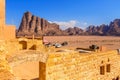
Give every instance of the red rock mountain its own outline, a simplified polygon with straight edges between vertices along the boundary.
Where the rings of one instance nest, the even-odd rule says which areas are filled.
[[[86,29],[86,33],[89,35],[106,35],[108,33],[109,27],[108,25],[103,24],[99,26],[96,26],[92,25],[90,26]]]
[[[105,25],[105,24],[98,26],[96,26],[92,25],[94,26],[89,26],[86,31],[87,34],[92,35],[99,35],[112,36],[120,36],[120,19],[115,19],[112,23],[111,21],[109,25]]]
[[[65,33],[58,27],[60,26],[55,23],[51,23],[44,19],[33,15],[29,12],[26,12],[23,16],[20,26],[17,32],[17,36],[26,36],[24,35],[28,36],[32,36],[34,33],[35,36],[48,35],[64,35]]]
[[[70,28],[69,28],[65,30],[61,30],[58,24],[54,23],[51,23],[44,19],[33,15],[29,12],[26,12],[23,16],[19,29],[15,32],[17,32],[17,36],[32,36],[34,34],[36,36],[46,35],[50,36],[59,35],[101,35],[116,36],[120,36],[120,19],[116,19],[108,25],[103,24],[99,26],[96,26],[92,25],[86,28],[86,30],[83,30],[78,27]]]

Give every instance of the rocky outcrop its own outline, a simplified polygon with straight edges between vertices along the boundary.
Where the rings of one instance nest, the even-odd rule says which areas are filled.
[[[29,36],[33,35],[33,34],[37,36],[44,35],[62,35],[65,33],[58,27],[60,26],[54,23],[51,23],[46,20],[43,18],[38,17],[33,15],[29,12],[26,12],[23,16],[19,29],[17,31],[17,36]]]

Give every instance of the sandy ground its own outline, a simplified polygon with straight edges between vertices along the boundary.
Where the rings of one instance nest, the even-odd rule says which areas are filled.
[[[108,48],[108,50],[115,49],[119,49],[120,47],[120,37],[116,37],[104,36],[52,36],[48,37],[43,37],[46,39],[50,42],[53,43],[61,43],[65,41],[69,42],[68,43],[68,45],[63,47],[64,48],[78,48],[76,47],[83,48],[88,48],[90,45],[95,44],[99,46],[104,46]],[[21,77],[22,80],[38,80],[39,74],[39,63],[37,62],[28,62],[21,64],[13,68],[13,73],[14,71],[15,76]]]
[[[61,43],[65,41],[69,42],[68,43],[68,46],[65,46],[65,48],[71,48],[69,47],[74,48],[78,47],[83,48],[87,48],[91,45],[94,44],[100,46],[104,46],[108,48],[109,49],[119,49],[120,47],[120,37],[115,37],[111,36],[113,37],[109,36],[59,36],[61,37],[57,36],[51,36],[49,37],[45,37],[45,40],[46,38],[49,42],[54,43]]]

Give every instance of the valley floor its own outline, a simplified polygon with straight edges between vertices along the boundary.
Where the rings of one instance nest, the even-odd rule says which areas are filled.
[[[88,48],[90,45],[95,44],[95,45],[107,47],[107,49],[119,49],[120,47],[120,37],[108,36],[46,36],[45,39],[52,43],[61,43],[65,41],[69,42],[68,43],[68,46],[64,46],[67,48],[78,48],[76,47],[84,48]]]

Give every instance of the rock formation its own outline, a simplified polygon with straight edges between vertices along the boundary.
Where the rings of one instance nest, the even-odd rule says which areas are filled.
[[[113,35],[120,36],[120,19],[115,19],[114,21],[110,23],[108,33],[108,35]]]
[[[99,26],[90,25],[90,26],[85,29],[87,30],[83,30],[78,27],[70,28],[69,28],[65,30],[61,30],[58,24],[54,23],[51,23],[46,20],[43,18],[38,17],[33,15],[29,12],[26,12],[23,16],[19,29],[16,32],[18,37],[19,36],[32,36],[34,34],[36,36],[46,35],[50,36],[59,35],[105,35],[112,36],[110,35],[115,36],[120,36],[120,19],[116,19],[108,25],[103,24]]]
[[[109,26],[104,24],[103,24],[99,26],[95,26],[93,25],[89,26],[86,30],[86,33],[89,35],[106,35],[109,29]]]
[[[29,12],[26,12],[23,16],[19,29],[17,31],[17,36],[30,36],[34,34],[35,36],[48,35],[62,35],[65,33],[58,27],[60,26],[55,23],[51,23],[44,19],[33,15]]]
[[[103,24],[103,25],[98,26],[94,26],[93,24],[93,26],[89,26],[86,31],[87,34],[92,35],[102,35],[115,36],[120,36],[120,19],[116,19],[108,25]]]

